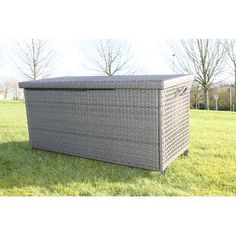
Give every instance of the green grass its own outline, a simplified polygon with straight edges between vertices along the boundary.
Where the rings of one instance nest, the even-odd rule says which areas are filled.
[[[116,165],[80,158],[72,157],[60,154],[37,150],[31,150],[28,141],[28,135],[24,103],[20,102],[0,102],[0,195],[37,195],[90,195],[94,196],[109,195],[147,195],[190,196],[211,195],[215,196],[222,195],[236,195],[236,113],[225,112],[201,111],[191,111],[191,144],[189,157],[180,157],[169,166],[167,175],[164,176],[157,172],[153,172],[139,169]]]

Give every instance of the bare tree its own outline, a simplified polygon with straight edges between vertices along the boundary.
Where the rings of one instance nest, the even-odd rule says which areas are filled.
[[[121,40],[108,39],[106,40],[96,40],[93,44],[89,51],[85,49],[85,53],[92,65],[92,67],[87,67],[88,69],[96,71],[109,76],[112,76],[116,74],[127,74],[134,73],[135,69],[134,64],[133,66],[132,61],[133,57],[131,52],[131,48],[127,41]]]
[[[16,49],[17,60],[14,60],[16,66],[18,70],[26,79],[33,80],[42,79],[49,75],[50,72],[55,61],[55,52],[51,49],[50,48],[50,43],[52,43],[48,40],[32,39],[31,40],[20,42],[16,42],[16,46],[17,50]]]
[[[18,80],[14,79],[9,79],[0,84],[0,94],[2,94],[4,99],[9,99],[18,100],[20,99],[22,95],[22,91],[19,89]]]
[[[199,108],[199,104],[202,99],[202,90],[198,83],[194,82],[192,87],[190,97],[190,101],[193,107],[194,105],[195,109],[198,109]]]
[[[214,83],[217,76],[223,72],[223,68],[225,60],[226,52],[225,41],[220,40],[200,39],[192,39],[188,40],[181,40],[176,44],[172,44],[172,48],[176,59],[177,67],[176,69],[180,72],[188,73],[194,75],[196,81],[204,91],[204,97],[205,109],[209,109],[209,89]]]
[[[234,96],[234,102],[236,107],[236,40],[234,39],[231,40],[227,40],[226,44],[226,48],[228,57],[229,61],[228,59],[228,63],[230,70],[230,74],[233,75],[234,79],[234,81],[232,85],[232,88],[233,86],[235,91]]]
[[[0,85],[0,91],[3,95],[4,99],[7,99],[9,95],[11,87],[11,85],[9,81],[8,80],[4,82]]]
[[[12,98],[14,100],[19,100],[21,96],[21,91],[18,84],[19,81],[15,79],[14,79],[10,81],[9,80],[11,92]]]

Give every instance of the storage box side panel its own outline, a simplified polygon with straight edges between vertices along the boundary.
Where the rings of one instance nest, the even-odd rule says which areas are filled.
[[[164,90],[158,90],[158,127],[157,131],[158,135],[158,157],[159,169],[160,171],[164,171],[163,162],[163,150],[164,143],[162,143],[166,140],[163,140],[163,127],[162,129],[163,123],[163,118],[162,118],[164,115]]]
[[[161,107],[160,108],[160,120],[161,118],[160,127],[160,137],[161,135],[160,146],[161,170],[163,170],[174,160],[180,155],[189,149],[189,115],[190,95],[191,83],[186,83],[164,90],[160,90]]]

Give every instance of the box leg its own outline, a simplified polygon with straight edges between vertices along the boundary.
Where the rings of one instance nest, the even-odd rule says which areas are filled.
[[[187,157],[189,156],[189,150],[188,149],[184,151],[183,155]]]
[[[165,170],[161,170],[161,174],[164,176],[166,176],[167,172],[167,169],[163,169]]]

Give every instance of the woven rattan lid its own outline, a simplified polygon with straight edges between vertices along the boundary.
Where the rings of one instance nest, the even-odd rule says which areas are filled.
[[[46,88],[54,89],[52,88],[59,89],[74,89],[78,88],[85,89],[112,89],[121,88],[144,89],[163,89],[185,83],[190,82],[194,79],[192,75],[182,75],[184,74],[175,75],[134,75],[100,76],[78,76],[60,77],[31,81],[20,82],[19,85],[20,88],[36,89],[48,89]]]

